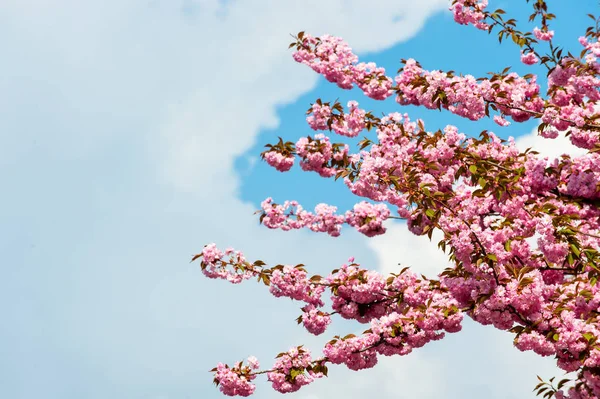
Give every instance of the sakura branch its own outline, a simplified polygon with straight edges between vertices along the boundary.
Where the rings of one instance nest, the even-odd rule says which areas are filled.
[[[561,370],[574,375],[557,383],[540,381],[535,390],[546,398],[590,399],[600,397],[600,206],[600,54],[598,18],[578,40],[582,48],[580,55],[566,54],[553,43],[554,33],[549,24],[555,18],[543,0],[534,0],[530,22],[540,23],[531,33],[517,29],[517,20],[505,18],[504,10],[487,11],[488,1],[454,0],[450,8],[457,22],[491,32],[498,27],[499,41],[509,37],[521,50],[521,61],[528,65],[543,65],[548,69],[546,93],[542,93],[536,74],[519,75],[508,68],[483,78],[436,70],[425,70],[415,59],[403,60],[403,66],[394,77],[375,64],[361,62],[346,42],[329,34],[318,37],[302,32],[295,36],[293,57],[342,89],[359,88],[369,99],[384,100],[394,96],[398,106],[412,105],[444,111],[472,120],[491,118],[500,126],[538,119],[540,136],[550,140],[564,133],[575,146],[588,150],[585,156],[548,159],[531,150],[519,151],[512,138],[506,141],[487,131],[468,136],[451,124],[437,130],[426,130],[424,122],[397,112],[377,116],[352,100],[345,105],[318,99],[308,108],[306,122],[317,133],[291,141],[267,144],[261,158],[280,172],[288,172],[298,159],[301,170],[342,181],[353,194],[361,198],[352,209],[340,214],[335,206],[322,203],[309,212],[296,201],[275,202],[269,197],[261,205],[259,221],[266,227],[285,231],[302,228],[336,237],[343,233],[343,225],[352,227],[368,237],[386,233],[386,224],[402,218],[411,232],[432,238],[434,230],[442,233],[438,247],[447,254],[452,266],[433,277],[418,276],[408,268],[387,276],[361,267],[353,258],[326,276],[310,275],[304,265],[277,265],[269,268],[264,261],[249,262],[240,251],[229,248],[222,252],[212,243],[194,257],[207,277],[237,283],[253,278],[266,285],[273,296],[290,298],[301,303],[297,322],[313,335],[325,334],[335,315],[369,327],[360,335],[335,336],[322,349],[323,355],[314,359],[309,350],[300,345],[278,355],[272,368],[260,371],[255,358],[229,366],[220,363],[214,370],[216,383],[225,395],[248,396],[254,392],[254,378],[265,373],[276,391],[290,393],[328,374],[328,364],[344,365],[353,371],[374,367],[379,356],[405,355],[449,333],[459,332],[464,314],[480,323],[513,333],[516,348],[554,357]],[[355,138],[365,133],[354,153],[348,144],[335,142],[335,137]],[[331,306],[327,309],[323,295],[327,290]],[[549,47],[549,54],[541,54],[541,45]]]

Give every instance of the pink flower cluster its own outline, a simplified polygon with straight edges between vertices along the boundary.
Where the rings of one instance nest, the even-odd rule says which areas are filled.
[[[396,91],[398,102],[403,105],[411,104],[424,106],[428,108],[445,108],[458,115],[477,121],[488,114],[488,108],[491,104],[504,115],[509,116],[518,123],[544,114],[545,102],[539,97],[539,87],[534,76],[523,78],[514,73],[496,76],[491,79],[484,79],[479,82],[472,76],[457,76],[439,71],[423,71],[413,59],[407,62],[402,73],[395,78],[397,86],[391,87],[392,78],[384,75],[384,70],[371,63],[354,65],[358,60],[347,44],[339,39],[328,36],[317,38],[307,35],[298,41],[295,59],[308,65],[342,87],[348,89],[355,83],[371,98],[384,99]],[[566,56],[561,60],[561,64],[553,68],[549,83],[561,80],[560,75],[568,74],[564,85],[551,84],[549,88],[550,106],[573,99],[573,105],[581,104],[581,96],[597,101],[599,95],[600,81],[596,76],[600,70],[596,57],[599,52],[597,42],[591,43],[585,36],[579,39],[589,53],[586,57],[586,62],[593,67],[592,73],[571,73],[576,69],[581,72],[581,68],[565,68],[564,64],[570,61]],[[568,127],[577,127],[571,137],[574,144],[589,149],[598,141],[598,134],[582,127],[592,124],[593,104],[587,107],[569,106],[552,125],[564,125],[561,131]],[[483,22],[488,16],[487,1],[454,0],[451,9],[459,23],[472,24],[487,30],[490,26]],[[540,62],[530,44],[527,51],[522,54],[521,61],[529,65]],[[549,41],[553,36],[554,32],[546,28],[535,28],[533,34],[538,40]],[[325,115],[310,117],[311,127],[323,129],[327,126]],[[340,134],[351,136],[355,133],[355,129],[346,130],[341,117],[336,119]],[[577,114],[577,110],[586,108],[585,115]],[[325,114],[331,110],[323,109]],[[553,88],[560,87],[560,91]]]
[[[303,313],[300,317],[302,323],[309,333],[316,335],[321,335],[327,328],[331,322],[331,319],[330,315],[323,312],[311,304],[309,304],[302,308]]]
[[[600,43],[597,38],[596,41],[590,42],[587,37],[582,36],[579,39],[580,44],[583,46],[588,53],[585,59],[586,63],[594,67],[598,71],[599,65],[596,58],[600,56]]]
[[[385,69],[377,66],[373,63],[363,63],[357,64],[358,58],[341,38],[324,35],[317,38],[304,33],[298,40],[297,50],[293,56],[296,61],[308,65],[316,72],[322,75],[329,81],[337,84],[340,88],[351,89],[355,83],[368,97],[379,100],[383,100],[392,94],[391,88],[392,82],[390,78],[385,75]]]
[[[358,61],[358,57],[354,54],[348,44],[344,42],[341,38],[328,35],[324,35],[319,38],[314,37],[310,35],[304,35],[301,39],[299,36],[300,48],[293,55],[294,60],[300,63],[306,64],[316,72],[326,77],[328,81],[335,83],[341,88],[345,89],[349,89],[353,87],[354,80],[352,74],[352,66]]]
[[[219,250],[214,243],[212,243],[205,246],[202,252],[203,261],[202,262],[202,271],[207,277],[215,279],[224,279],[235,284],[247,279],[254,277],[254,273],[249,270],[245,270],[238,268],[231,270],[228,266],[246,263],[244,255],[239,251],[235,251],[231,248],[226,249],[224,253]],[[224,256],[229,256],[230,260],[226,263],[223,259]]]
[[[477,28],[483,30],[487,30],[490,26],[482,21],[486,20],[486,16],[483,12],[488,5],[488,0],[475,1],[473,0],[454,0],[450,8],[449,8],[453,13],[455,21],[460,24],[465,25],[473,24]]]
[[[293,347],[288,352],[280,354],[276,361],[272,371],[267,374],[269,380],[276,391],[283,393],[288,393],[297,391],[303,386],[310,384],[317,378],[321,378],[323,374],[312,370],[311,356],[309,351],[300,347]]]
[[[376,100],[383,100],[392,95],[391,94],[392,80],[385,75],[385,69],[382,67],[377,67],[375,63],[371,62],[369,63],[360,63],[353,68],[353,80],[362,91],[369,97]]]
[[[373,204],[363,201],[354,205],[353,211],[346,211],[346,221],[349,225],[354,227],[361,233],[369,237],[384,234],[387,230],[383,225],[383,221],[387,220],[390,216],[390,212],[388,208],[385,204]]]
[[[308,137],[299,139],[296,144],[296,150],[298,155],[303,158],[300,164],[301,168],[306,171],[314,171],[323,177],[331,177],[336,173],[336,169],[327,166],[333,157],[333,148],[328,137],[323,134],[316,134],[314,139]]]
[[[358,107],[358,102],[354,101],[349,101],[347,105],[349,112],[342,117],[333,121],[332,128],[337,134],[349,137],[357,137],[365,128],[365,116],[366,112]]]
[[[323,104],[319,99],[311,107],[309,111],[309,115],[306,119],[310,127],[314,130],[331,130],[340,135],[350,137],[356,137],[366,126],[365,120],[366,112],[358,107],[358,102],[354,101],[348,101],[347,106],[349,112],[337,114],[333,113],[331,108],[328,103]],[[333,106],[341,110],[342,106],[337,103]]]
[[[273,203],[272,198],[268,198],[261,203],[263,215],[262,223],[269,228],[286,230],[306,228],[316,232],[325,232],[332,236],[339,236],[342,224],[346,223],[369,237],[384,233],[383,221],[390,217],[390,212],[385,204],[374,205],[366,202],[362,202],[355,205],[353,210],[346,212],[344,216],[336,215],[337,207],[324,204],[317,204],[314,213],[306,211],[295,201],[287,201],[282,205]]]
[[[285,172],[290,170],[294,163],[295,159],[294,155],[284,155],[276,151],[269,151],[264,154],[264,158],[268,164],[276,169],[281,172]]]
[[[324,348],[323,351],[329,361],[334,364],[345,364],[351,370],[360,370],[374,367],[378,363],[377,354],[374,347],[379,341],[379,335],[371,333],[357,337],[352,335],[342,338],[337,338],[327,343]]]
[[[225,364],[219,363],[213,371],[215,374],[214,380],[222,393],[228,396],[240,396],[247,397],[254,393],[256,386],[250,382],[256,378],[256,377],[252,372],[260,367],[258,360],[254,357],[248,357],[248,366],[242,366],[242,362],[238,363],[237,366],[231,368]]]
[[[538,40],[545,41],[549,41],[553,38],[554,34],[554,31],[550,30],[541,30],[537,27],[536,26],[533,30],[534,37],[535,36]]]
[[[600,64],[595,59],[594,51],[586,40],[580,40],[586,47],[586,51],[592,51],[586,58],[589,63],[583,71],[577,67],[573,60],[565,59],[551,71],[548,77],[549,93],[552,93],[542,117],[542,121],[558,131],[570,131],[570,141],[576,146],[583,148],[590,149],[600,142],[598,131],[600,127],[597,121],[600,98]]]
[[[479,82],[472,76],[457,76],[439,71],[425,71],[413,60],[408,60],[401,74],[395,78],[397,87],[391,88],[391,78],[384,75],[384,71],[372,64],[360,64],[354,67],[357,57],[348,55],[349,47],[338,40],[327,36],[325,40],[304,36],[305,44],[300,45],[296,58],[303,60],[307,57],[314,61],[318,60],[316,70],[331,79],[331,71],[345,71],[342,75],[349,84],[343,84],[343,88],[351,88],[352,83],[363,82],[358,85],[372,98],[385,99],[393,92],[397,92],[397,101],[403,105],[420,105],[430,108],[445,108],[458,115],[477,121],[488,114],[488,105],[493,104],[503,114],[520,123],[544,113],[545,103],[540,97],[535,75],[526,79],[513,73]],[[556,105],[561,111],[561,115],[549,124],[561,130],[576,126],[571,138],[575,145],[590,149],[598,140],[598,135],[587,129],[580,129],[590,123],[595,112],[592,107],[565,106],[572,97],[574,105],[581,103],[582,96],[597,101],[599,94],[600,80],[592,75],[571,72],[576,69],[559,65],[553,69],[549,80],[551,97],[550,106]],[[485,18],[487,2],[463,0],[454,2],[451,8],[455,13],[455,17],[462,21],[473,21]],[[346,129],[345,117],[336,118],[334,122],[336,132],[352,137],[362,125],[359,121],[361,113],[357,113],[355,120],[356,129]],[[312,128],[324,129],[331,115],[327,107],[322,107],[323,114],[308,118]],[[591,44],[586,37],[579,40],[591,54],[585,58],[596,70],[600,70],[594,54],[597,42]],[[522,62],[531,65],[540,61],[530,48],[526,53],[522,53]],[[549,40],[554,32],[535,28],[534,35],[541,40]],[[379,88],[383,94],[377,94],[369,85]],[[350,63],[343,63],[343,67],[339,65],[340,60],[352,59]],[[496,122],[505,123],[497,117]],[[561,87],[561,91],[552,88]],[[314,54],[321,54],[321,59]],[[318,50],[322,45],[324,50]]]
[[[287,297],[295,300],[307,302],[308,304],[322,306],[321,296],[325,289],[325,287],[312,284],[307,277],[306,271],[301,267],[284,266],[279,269],[275,269],[272,273],[270,285],[270,292],[277,297]]]
[[[267,198],[261,204],[264,217],[261,222],[267,227],[273,229],[281,229],[285,231],[294,229],[307,228],[316,232],[325,232],[330,235],[335,237],[340,235],[341,226],[344,221],[344,216],[336,215],[337,207],[324,204],[318,204],[315,208],[315,212],[313,213],[304,210],[302,206],[295,201],[285,201],[283,205],[274,204],[271,198]]]
[[[521,62],[527,65],[532,65],[536,64],[540,61],[538,57],[531,51],[526,53],[522,52],[521,53]]]
[[[368,270],[360,268],[358,264],[352,263],[350,265],[344,264],[334,273],[330,274],[326,279],[327,284],[334,289],[331,297],[333,310],[339,313],[341,317],[348,319],[356,319],[357,321],[365,323],[376,317],[383,315],[386,311],[385,296],[384,290],[386,285],[385,279],[377,272],[373,270]]]
[[[544,103],[538,95],[539,87],[534,76],[528,79],[519,76],[515,73],[510,73],[499,79],[494,80],[484,79],[479,82],[472,75],[458,76],[440,71],[425,71],[414,59],[408,59],[399,75],[395,78],[397,85],[397,102],[402,105],[419,105],[430,109],[443,108],[457,115],[473,120],[478,120],[486,116],[486,105],[491,102],[495,103],[498,109],[518,122],[526,121],[543,109]]]
[[[333,307],[342,317],[355,319],[360,322],[370,321],[371,328],[361,336],[350,335],[343,338],[337,337],[325,346],[324,353],[333,364],[344,364],[353,371],[373,367],[377,362],[377,354],[387,355],[405,355],[433,340],[437,340],[443,337],[442,329],[453,333],[459,331],[462,316],[457,307],[457,303],[449,294],[432,290],[428,280],[420,280],[413,274],[406,271],[392,278],[389,284],[377,273],[358,268],[357,265],[344,265],[335,276],[330,276],[328,280],[337,290],[337,296],[332,296]],[[401,295],[402,301],[385,300],[395,295]]]
[[[326,105],[316,102],[311,107],[310,114],[306,119],[310,127],[314,130],[328,130],[328,123],[332,113],[330,106]]]
[[[499,115],[495,115],[493,118],[494,122],[503,127],[510,125],[510,122],[508,121],[504,118]]]

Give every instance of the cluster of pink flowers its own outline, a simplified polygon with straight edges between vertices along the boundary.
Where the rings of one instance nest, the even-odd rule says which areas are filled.
[[[479,1],[473,0],[455,0],[450,8],[453,13],[455,21],[460,24],[465,25],[471,24],[477,28],[483,30],[487,30],[490,26],[483,22],[486,18],[486,14],[483,12],[488,5],[488,0],[483,0]]]
[[[533,52],[529,51],[530,52],[521,52],[521,62],[522,62],[527,65],[532,65],[536,64],[540,61],[538,57]]]
[[[336,364],[345,364],[351,370],[360,370],[374,367],[378,363],[377,354],[374,347],[379,341],[379,335],[370,333],[357,337],[352,335],[342,338],[336,338],[325,345],[323,352],[331,363]]]
[[[358,102],[354,101],[349,101],[347,105],[349,112],[342,117],[333,121],[332,128],[337,134],[349,137],[357,137],[365,128],[365,118],[366,112],[362,109],[358,108]]]
[[[329,81],[337,84],[340,88],[349,89],[353,87],[352,67],[358,61],[358,57],[354,54],[348,44],[343,41],[342,38],[326,35],[316,38],[310,35],[299,35],[298,39],[302,43],[293,55],[295,61],[308,65],[316,72],[324,76]]]
[[[308,304],[322,306],[321,296],[326,287],[312,284],[307,277],[306,271],[301,267],[294,267],[286,265],[279,269],[275,269],[272,273],[270,285],[270,292],[277,297],[287,297],[295,300],[307,302]]]
[[[373,204],[363,201],[354,205],[353,211],[346,211],[346,221],[349,225],[354,227],[361,233],[369,237],[384,234],[386,229],[383,225],[383,221],[387,220],[391,213],[385,204]]]
[[[587,64],[592,65],[597,71],[599,66],[596,58],[600,56],[600,42],[596,37],[596,40],[591,43],[587,37],[582,36],[579,39],[580,44],[583,46],[588,53],[585,59]]]
[[[294,163],[295,159],[294,155],[288,155],[286,156],[276,151],[269,151],[264,154],[264,158],[268,164],[276,169],[281,172],[285,172],[290,170]]]
[[[325,35],[317,38],[307,34],[298,35],[297,50],[294,54],[294,59],[298,62],[308,65],[316,72],[322,75],[329,81],[337,84],[340,88],[351,89],[355,84],[370,98],[382,100],[392,95],[391,87],[392,83],[391,79],[385,75],[385,69],[377,66],[373,63],[363,63],[357,64],[358,58],[341,38]]]
[[[329,361],[335,364],[344,364],[353,371],[373,367],[377,362],[377,354],[386,355],[405,355],[429,342],[443,338],[443,330],[457,333],[461,328],[462,315],[457,306],[457,302],[447,292],[431,290],[431,282],[405,270],[387,281],[378,273],[360,268],[355,264],[342,266],[334,275],[330,275],[327,280],[337,293],[332,297],[333,307],[342,317],[370,323],[371,329],[360,336],[349,335],[342,338],[338,337],[326,344],[323,351]],[[394,300],[397,296],[402,300]]]
[[[539,87],[534,76],[528,79],[519,76],[515,73],[510,73],[495,80],[485,79],[478,82],[476,78],[470,75],[460,76],[440,71],[426,71],[413,59],[407,60],[401,73],[395,78],[396,84],[397,102],[402,105],[419,105],[430,109],[443,108],[457,115],[473,120],[478,120],[486,116],[486,105],[493,102],[503,114],[510,116],[517,122],[524,122],[543,110],[544,103],[538,95]]]
[[[205,246],[202,252],[203,261],[202,262],[203,269],[202,270],[207,277],[215,279],[224,279],[232,283],[239,283],[244,280],[254,277],[254,273],[250,270],[244,270],[237,268],[232,269],[227,266],[232,265],[237,265],[246,263],[244,255],[240,251],[236,251],[231,248],[226,249],[224,253],[219,250],[214,243],[212,243]],[[223,256],[228,256],[231,258],[227,262],[223,260]]]
[[[536,26],[533,30],[534,37],[535,36],[538,40],[545,41],[549,41],[553,38],[554,34],[554,31],[550,30],[541,30],[537,27]]]
[[[371,62],[372,63],[360,63],[353,68],[353,78],[358,87],[370,98],[377,100],[383,100],[392,95],[391,89],[393,81],[385,75],[385,69],[382,67],[378,67],[375,63]]]
[[[293,143],[289,142],[284,143],[280,137],[279,143],[275,145],[265,145],[269,149],[261,153],[261,157],[271,166],[277,169],[278,171],[283,172],[290,170],[294,163],[295,158],[292,149]]]
[[[247,397],[254,393],[256,386],[250,382],[256,378],[257,376],[251,372],[257,370],[260,366],[258,360],[253,356],[248,358],[248,366],[242,366],[242,362],[238,363],[235,367],[230,367],[220,362],[214,370],[215,374],[215,382],[219,387],[220,391],[227,396],[240,396]]]
[[[506,120],[506,119],[499,115],[495,115],[493,118],[494,122],[503,127],[510,125],[510,122]]]
[[[296,144],[296,148],[297,154],[303,159],[300,163],[301,168],[306,171],[314,171],[323,177],[330,177],[334,175],[336,171],[335,168],[327,167],[327,165],[333,157],[333,148],[328,137],[323,134],[316,134],[313,139],[309,137],[299,139]]]
[[[600,98],[600,79],[596,73],[592,73],[588,70],[582,73],[568,60],[564,60],[552,70],[548,78],[549,90],[554,94],[549,98],[549,103],[543,114],[542,121],[559,131],[570,131],[570,140],[576,146],[583,148],[592,149],[599,141],[598,130],[599,126],[595,118],[597,111],[596,105]],[[600,65],[596,61],[592,67],[600,73]],[[596,129],[589,129],[589,125],[596,126]]]
[[[331,322],[331,318],[329,314],[325,313],[311,304],[309,304],[302,308],[303,314],[299,317],[302,323],[309,333],[316,335],[321,335],[327,328]]]
[[[319,102],[315,102],[311,107],[310,113],[306,120],[310,127],[314,130],[327,130],[329,120],[332,114],[332,111],[329,105],[326,105]]]
[[[559,107],[560,113],[556,118],[544,117],[550,120],[549,125],[561,131],[574,127],[570,138],[575,145],[591,148],[598,142],[598,135],[586,128],[594,114],[593,102],[584,107],[578,106],[585,97],[597,102],[599,96],[600,80],[596,75],[600,70],[595,54],[600,52],[597,41],[592,43],[585,37],[579,39],[589,53],[585,60],[594,68],[592,73],[574,73],[579,70],[569,63],[571,59],[565,58],[553,69],[549,79],[549,105],[540,97],[535,75],[525,78],[513,73],[498,75],[491,79],[482,79],[478,82],[472,75],[456,76],[450,73],[423,70],[416,61],[409,59],[400,74],[395,77],[396,87],[391,86],[392,78],[384,75],[384,70],[371,63],[354,65],[358,59],[346,44],[328,36],[318,39],[307,35],[299,45],[295,58],[305,63],[305,59],[318,60],[317,67],[310,63],[316,71],[337,82],[331,71],[344,71],[342,88],[349,89],[354,82],[371,98],[384,99],[395,92],[400,105],[420,105],[429,108],[444,108],[460,116],[475,120],[485,117],[488,113],[488,105],[493,104],[504,116],[508,116],[518,123],[546,114],[546,107]],[[459,20],[472,22],[485,17],[487,1],[460,0],[454,2],[451,8]],[[313,128],[325,129],[332,114],[329,107],[317,107],[317,114],[309,122]],[[343,135],[352,136],[358,129],[346,129],[344,116],[336,119],[336,132]],[[539,57],[530,49],[522,53],[521,62],[531,65],[539,62]],[[540,40],[551,40],[554,31],[535,29],[533,34]],[[354,125],[362,126],[358,119],[362,113],[357,112],[354,119]],[[505,119],[499,117],[495,120],[502,125],[506,125]],[[347,63],[340,64],[340,60],[352,60]],[[382,91],[378,95],[376,89]]]
[[[364,202],[355,205],[353,210],[349,210],[343,215],[336,215],[337,207],[324,204],[317,204],[314,214],[304,210],[302,206],[295,201],[285,201],[283,205],[274,204],[272,198],[268,198],[261,203],[263,215],[261,221],[267,228],[286,230],[306,228],[316,232],[325,232],[332,236],[339,236],[342,224],[346,223],[369,237],[385,233],[383,222],[390,216],[390,212],[385,204],[372,204]]]
[[[313,130],[331,130],[340,135],[350,137],[356,137],[366,126],[365,119],[367,113],[362,109],[358,107],[358,102],[354,101],[347,102],[348,113],[343,113],[335,114],[328,103],[323,103],[319,100],[312,105],[306,120]],[[337,103],[333,107],[341,110],[342,106]]]
[[[267,198],[261,204],[264,217],[261,222],[267,227],[273,229],[281,229],[285,231],[295,229],[308,228],[316,232],[325,232],[332,236],[339,236],[344,217],[340,215],[336,215],[337,207],[324,204],[318,204],[315,208],[315,212],[313,213],[304,210],[302,206],[295,201],[285,201],[283,205],[274,204],[271,198]]]
[[[341,317],[348,319],[354,319],[364,323],[382,315],[386,312],[385,291],[386,282],[382,275],[373,270],[368,270],[360,268],[358,264],[352,263],[350,265],[344,264],[334,273],[330,274],[326,279],[327,284],[334,288],[334,294],[331,298],[332,302],[332,309],[340,314]]]
[[[272,371],[268,373],[268,379],[272,384],[273,388],[277,391],[283,393],[288,393],[297,391],[303,386],[310,384],[317,378],[321,378],[323,375],[322,373],[313,371],[310,352],[302,347],[293,347],[288,352],[280,354],[276,361]]]

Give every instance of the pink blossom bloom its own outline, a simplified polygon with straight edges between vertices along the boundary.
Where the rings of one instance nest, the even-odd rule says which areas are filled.
[[[264,154],[264,158],[268,164],[276,169],[281,172],[289,171],[294,163],[294,156],[290,155],[286,156],[278,152],[274,151],[269,151]]]
[[[539,40],[545,41],[549,41],[553,38],[554,34],[554,31],[550,30],[551,31],[543,31],[541,30],[537,27],[535,27],[533,31],[534,36]]]
[[[504,127],[510,125],[510,122],[498,115],[495,115],[493,118],[494,122],[495,122],[499,125]]]
[[[521,62],[522,62],[527,65],[533,65],[539,62],[539,58],[532,52],[524,53],[523,51],[521,54]]]

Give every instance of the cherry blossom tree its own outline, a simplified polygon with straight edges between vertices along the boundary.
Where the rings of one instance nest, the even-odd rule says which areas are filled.
[[[214,381],[225,395],[248,396],[256,390],[252,380],[264,373],[276,391],[293,392],[328,374],[328,366],[342,364],[354,371],[376,366],[379,356],[406,355],[432,341],[459,331],[465,315],[477,322],[514,333],[514,345],[520,350],[555,357],[559,367],[573,376],[557,383],[540,381],[535,390],[546,398],[600,398],[600,288],[597,283],[600,272],[600,95],[600,21],[590,14],[593,24],[580,36],[581,54],[564,53],[554,42],[550,24],[554,17],[543,0],[533,0],[530,21],[539,24],[532,32],[519,31],[516,20],[506,18],[504,10],[487,11],[487,0],[454,0],[450,8],[457,23],[496,33],[500,41],[509,39],[520,48],[520,61],[527,65],[541,65],[547,69],[547,93],[541,93],[537,75],[520,76],[508,69],[480,78],[442,70],[427,71],[415,59],[403,60],[403,66],[394,78],[373,63],[363,63],[342,39],[327,35],[315,37],[301,31],[291,45],[294,60],[309,67],[342,89],[357,87],[369,98],[381,101],[393,97],[398,104],[445,110],[473,121],[491,117],[499,126],[539,119],[538,134],[550,140],[562,134],[588,153],[580,157],[542,158],[535,150],[519,151],[512,138],[506,141],[487,130],[472,138],[450,125],[438,131],[427,131],[422,120],[412,121],[407,114],[391,113],[380,118],[351,101],[346,105],[317,99],[307,112],[307,123],[317,134],[299,139],[296,143],[279,140],[260,155],[269,165],[284,173],[299,159],[300,167],[326,178],[341,179],[352,193],[365,199],[343,214],[328,204],[320,204],[311,212],[295,201],[276,203],[270,197],[261,203],[260,222],[268,228],[286,230],[305,228],[338,237],[344,224],[370,237],[386,233],[384,220],[403,219],[412,233],[431,237],[435,229],[444,234],[438,248],[447,254],[453,265],[436,276],[423,277],[406,268],[386,276],[364,268],[352,258],[326,276],[310,275],[304,265],[276,265],[270,268],[262,260],[248,261],[240,251],[208,245],[191,260],[200,260],[201,271],[208,277],[236,283],[253,278],[266,285],[274,296],[291,298],[302,303],[299,321],[310,334],[324,334],[334,315],[366,325],[362,335],[334,336],[324,347],[316,358],[302,345],[279,354],[271,367],[261,371],[256,357],[232,365],[218,364],[214,370]],[[333,142],[326,132],[354,138],[366,130],[375,134],[358,142],[359,150],[351,153],[349,145]],[[322,296],[327,290],[331,305],[326,307]]]

